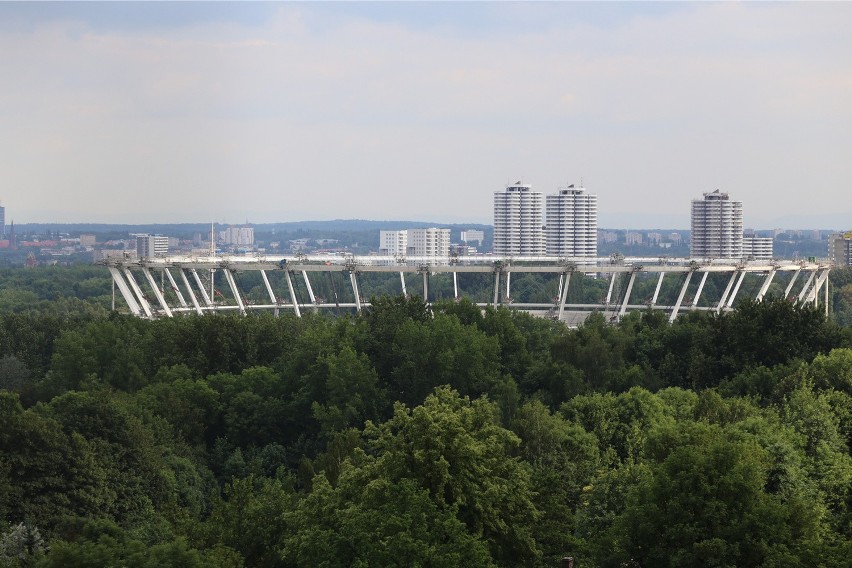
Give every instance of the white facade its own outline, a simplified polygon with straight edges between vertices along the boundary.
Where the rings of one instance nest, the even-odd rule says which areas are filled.
[[[742,202],[730,200],[729,195],[718,190],[703,194],[703,199],[692,200],[690,256],[694,258],[715,258],[738,259],[743,257],[743,229]]]
[[[379,254],[400,257],[415,256],[448,257],[450,249],[450,229],[429,228],[392,231],[380,231],[380,241]]]
[[[450,249],[450,229],[430,228],[423,229],[412,229],[408,231],[408,254],[415,256],[448,257]]]
[[[587,193],[585,188],[576,188],[572,185],[566,188],[560,188],[557,193],[546,195],[546,251],[548,255],[575,257],[597,257],[597,196]]]
[[[163,256],[168,254],[169,246],[169,237],[156,235],[136,235],[136,252],[138,258],[146,258],[158,256]]]
[[[468,244],[477,243],[477,246],[480,246],[484,240],[484,231],[480,230],[466,230],[461,232],[461,241],[462,241]]]
[[[379,253],[383,255],[396,256],[406,256],[408,245],[408,230],[389,231],[383,230],[380,233]]]
[[[542,256],[545,251],[542,208],[543,202],[542,193],[532,191],[531,186],[517,182],[494,194],[494,236],[493,251],[495,255]]]
[[[243,227],[231,226],[219,232],[219,240],[224,244],[232,245],[253,246],[254,244],[254,231],[253,227]]]
[[[773,256],[773,238],[769,237],[742,237],[743,248],[742,257],[748,260],[772,260]]]

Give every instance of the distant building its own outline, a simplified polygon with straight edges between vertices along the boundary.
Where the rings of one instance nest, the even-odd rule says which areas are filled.
[[[401,257],[407,255],[408,243],[408,230],[381,230],[379,238],[379,254],[389,256]]]
[[[838,266],[852,266],[852,231],[841,234],[832,234],[828,240],[828,246],[829,258]]]
[[[413,229],[389,231],[380,231],[380,240],[379,253],[382,255],[399,257],[410,256],[421,256],[444,257],[449,256],[450,246],[450,229],[432,228],[423,228],[421,229]]]
[[[608,244],[616,243],[619,238],[619,233],[612,231],[598,230],[598,242]]]
[[[254,246],[254,231],[253,227],[245,226],[230,226],[219,232],[219,241],[227,245],[250,246]]]
[[[480,230],[466,230],[461,232],[461,241],[469,245],[476,243],[477,246],[481,246],[484,239],[484,231]]]
[[[643,236],[641,232],[629,231],[626,235],[626,240],[625,238],[626,245],[641,245],[643,242]]]
[[[748,260],[771,260],[773,257],[773,245],[774,239],[770,237],[743,237],[742,242],[742,258]]]
[[[93,261],[96,262],[109,259],[123,260],[125,259],[136,258],[136,250],[109,249],[97,249],[93,251]]]
[[[5,229],[5,208],[4,206],[0,206],[0,236],[5,237],[6,234]]]
[[[506,187],[504,191],[494,192],[494,225],[493,252],[497,255],[538,256],[543,255],[545,251],[542,208],[543,202],[542,193],[533,191],[531,186],[519,181]]]
[[[692,200],[691,221],[691,232],[690,255],[694,258],[719,258],[732,259],[743,258],[743,229],[742,202],[730,200],[729,195],[718,190],[703,194],[703,199]]]
[[[566,188],[561,188],[554,194],[547,195],[545,214],[546,254],[554,256],[581,257],[597,257],[597,196],[587,193],[585,188],[575,188],[573,184]]]
[[[434,257],[448,257],[450,249],[450,229],[430,228],[423,229],[412,229],[408,230],[408,245],[407,247],[408,255]]]
[[[169,237],[157,235],[146,235],[136,235],[136,254],[138,258],[150,258],[158,256],[163,256],[167,254],[169,249]]]
[[[92,234],[81,234],[79,238],[79,243],[81,247],[91,247],[95,246],[96,242],[96,235]]]

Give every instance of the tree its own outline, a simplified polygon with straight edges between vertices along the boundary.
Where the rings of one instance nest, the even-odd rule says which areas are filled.
[[[764,491],[770,462],[767,453],[752,439],[739,440],[727,438],[718,427],[695,424],[685,429],[662,429],[651,445],[651,456],[659,461],[651,467],[652,476],[641,482],[629,496],[627,507],[611,527],[609,533],[609,551],[602,560],[605,565],[616,565],[627,562],[642,566],[761,566],[765,564],[797,563],[801,560],[799,548],[818,536],[817,516],[802,513],[807,510],[806,504],[791,499],[786,501]]]
[[[519,451],[522,459],[531,466],[531,486],[534,494],[533,501],[542,515],[533,527],[533,534],[542,551],[542,566],[555,566],[560,558],[570,551],[577,548],[575,514],[580,503],[583,487],[587,486],[600,465],[600,456],[595,437],[577,425],[569,423],[557,415],[552,415],[542,403],[534,401],[521,406],[512,422],[512,430],[522,439]]]
[[[498,426],[495,406],[485,399],[471,400],[446,387],[440,387],[422,405],[410,410],[397,403],[393,418],[378,427],[368,424],[366,431],[372,450],[378,453],[377,467],[392,481],[410,479],[426,491],[439,508],[454,509],[471,534],[483,534],[495,561],[502,565],[522,565],[532,562],[539,555],[531,530],[539,514],[532,501],[529,469],[520,459],[511,456],[521,442],[512,432]]]
[[[374,464],[357,467],[350,464],[343,470],[335,488],[321,474],[314,478],[312,493],[302,500],[293,512],[285,515],[290,530],[283,542],[283,557],[287,565],[330,568],[382,566],[433,566],[437,567],[474,566],[496,566],[489,555],[486,543],[475,534],[471,534],[450,508],[442,507],[414,480],[405,478],[394,480],[375,474]]]

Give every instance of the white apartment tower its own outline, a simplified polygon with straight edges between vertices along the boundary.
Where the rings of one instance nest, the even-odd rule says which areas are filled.
[[[742,202],[730,200],[728,193],[722,193],[718,189],[712,192],[703,194],[703,199],[696,199],[692,201],[691,217],[691,233],[690,256],[694,258],[715,258],[738,259],[743,257],[743,225]]]
[[[597,196],[587,193],[585,188],[575,188],[573,184],[565,188],[561,188],[554,194],[546,195],[545,229],[547,254],[553,256],[582,257],[597,257]]]
[[[495,255],[540,256],[545,253],[545,243],[542,225],[542,193],[533,191],[530,185],[523,184],[519,181],[506,187],[504,191],[494,192],[494,227],[493,250]]]

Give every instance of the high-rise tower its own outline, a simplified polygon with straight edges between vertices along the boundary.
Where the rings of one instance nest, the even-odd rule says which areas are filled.
[[[557,193],[546,195],[546,213],[545,218],[546,250],[548,255],[555,256],[582,257],[597,257],[597,196],[587,193],[585,188],[575,188],[573,184],[565,188],[560,188]]]
[[[703,199],[696,199],[692,201],[691,219],[691,233],[690,256],[694,258],[714,258],[737,259],[742,258],[743,246],[743,223],[742,202],[730,200],[728,193],[722,193],[718,189],[712,192],[703,194]]]
[[[542,225],[542,193],[532,191],[532,187],[519,181],[506,187],[504,191],[494,192],[494,228],[493,251],[495,255],[542,256],[546,250]]]

